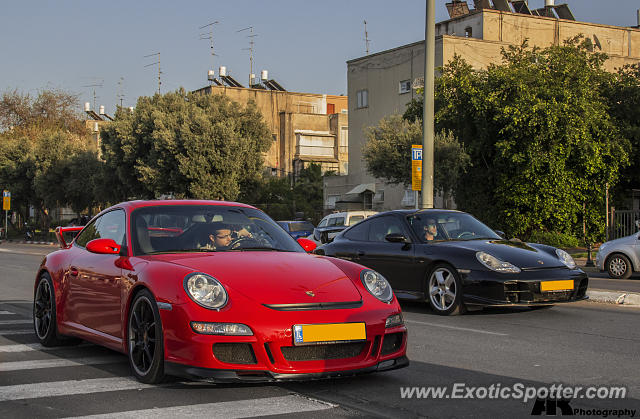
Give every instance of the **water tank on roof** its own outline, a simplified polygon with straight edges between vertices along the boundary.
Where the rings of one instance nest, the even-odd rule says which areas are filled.
[[[215,77],[215,73],[214,70],[208,70],[208,79],[209,81],[213,81]]]
[[[85,112],[89,112],[91,109],[90,102],[85,102],[84,107]]]
[[[226,66],[220,66],[219,69],[219,76],[221,77],[225,77],[227,75]]]
[[[105,115],[105,108],[102,104],[99,108],[99,114],[101,115]]]
[[[268,79],[268,71],[266,70],[262,70],[261,73],[261,80],[263,81],[267,81]]]

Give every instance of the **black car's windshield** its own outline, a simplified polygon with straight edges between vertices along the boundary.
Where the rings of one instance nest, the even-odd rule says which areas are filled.
[[[500,237],[491,229],[467,213],[429,211],[414,214],[408,217],[408,222],[420,240],[427,243],[440,241],[461,240],[494,239],[500,239]]]
[[[274,221],[261,211],[245,207],[222,205],[161,205],[140,208],[132,212],[131,219],[131,236],[134,255],[191,252],[211,252],[251,250],[260,251],[281,251],[304,252],[291,236],[281,229]]]

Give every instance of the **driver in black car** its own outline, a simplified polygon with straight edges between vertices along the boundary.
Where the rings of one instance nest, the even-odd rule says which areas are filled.
[[[244,227],[237,231],[233,231],[229,225],[221,222],[214,222],[211,226],[211,233],[209,236],[210,243],[207,243],[207,247],[216,250],[224,250],[229,248],[233,241],[239,238],[249,238],[252,236]]]
[[[424,239],[427,241],[431,241],[435,240],[437,235],[438,235],[436,221],[435,219],[428,219],[426,224],[424,227],[424,235],[425,233]]]

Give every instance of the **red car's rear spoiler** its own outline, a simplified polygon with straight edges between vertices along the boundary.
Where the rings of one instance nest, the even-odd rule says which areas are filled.
[[[73,237],[80,231],[85,227],[83,226],[75,226],[73,227],[57,227],[55,230],[56,237],[61,248],[68,248],[70,245],[73,239],[70,240],[68,244],[65,240],[64,233],[74,233]]]

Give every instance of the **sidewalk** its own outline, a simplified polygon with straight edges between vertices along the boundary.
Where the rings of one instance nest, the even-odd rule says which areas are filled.
[[[605,303],[629,306],[640,307],[640,294],[632,292],[613,290],[599,289],[595,289],[590,285],[587,294],[589,297],[589,301],[600,303]],[[599,273],[599,269],[595,266],[585,266],[587,259],[585,258],[575,258],[576,264],[584,271],[588,274]],[[595,263],[595,251],[592,255],[593,260]]]

